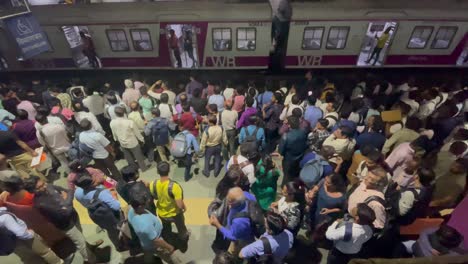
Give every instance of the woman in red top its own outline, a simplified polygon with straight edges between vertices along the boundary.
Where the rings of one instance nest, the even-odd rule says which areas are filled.
[[[16,174],[12,174],[12,176],[8,177],[1,177],[1,181],[4,187],[5,191],[0,194],[0,200],[11,203],[21,205],[32,206],[34,197],[34,194],[27,192],[24,188],[24,184],[22,179]]]

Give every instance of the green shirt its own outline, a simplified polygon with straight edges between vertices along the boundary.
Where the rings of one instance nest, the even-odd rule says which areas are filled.
[[[251,190],[257,199],[259,204],[263,210],[268,210],[272,202],[276,201],[277,182],[280,175],[280,171],[276,168],[271,169],[267,172],[264,170],[266,169],[262,164],[261,159],[257,165],[256,175],[256,182],[252,185]]]

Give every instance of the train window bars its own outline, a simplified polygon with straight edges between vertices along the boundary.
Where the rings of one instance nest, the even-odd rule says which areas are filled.
[[[325,28],[323,27],[306,27],[304,30],[302,45],[302,49],[305,50],[317,50],[321,49],[321,46],[323,35]]]
[[[423,49],[425,48],[430,37],[433,31],[433,27],[431,26],[416,26],[413,31],[410,38],[408,43],[407,48],[412,49]]]
[[[252,51],[256,49],[256,28],[238,28],[237,31],[237,49],[243,51]]]
[[[438,30],[431,45],[432,50],[433,49],[446,49],[450,46],[455,35],[458,29],[458,27],[454,26],[440,26]]]
[[[153,49],[150,33],[148,29],[131,29],[130,32],[133,44],[134,50],[137,51],[152,51]]]
[[[127,38],[124,30],[120,29],[109,29],[105,31],[112,51],[128,51],[130,50]]]
[[[346,44],[350,28],[351,27],[331,27],[329,31],[326,47],[328,49],[344,49],[346,46]]]
[[[232,32],[230,28],[213,28],[212,32],[212,36],[213,50],[216,51],[228,51],[232,50]]]

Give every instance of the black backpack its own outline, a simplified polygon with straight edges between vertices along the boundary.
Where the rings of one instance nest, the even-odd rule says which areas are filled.
[[[14,252],[16,245],[17,238],[15,234],[11,231],[3,227],[0,227],[0,256],[7,256]],[[18,220],[14,214],[5,211],[1,212],[0,211],[0,216],[5,215],[11,215],[16,222],[18,222]]]
[[[262,241],[264,254],[251,259],[251,261],[249,261],[249,263],[254,264],[273,264],[274,262],[274,258],[270,242],[269,241],[266,237],[261,237],[260,240]]]
[[[249,218],[254,235],[258,238],[262,236],[266,231],[263,211],[259,204],[255,201],[250,200],[246,200],[247,206],[247,211],[240,212],[236,213],[233,217],[233,219],[240,218]]]
[[[110,222],[114,222],[116,223],[117,218],[113,210],[105,203],[98,198],[99,194],[105,189],[97,188],[95,191],[91,200],[86,206],[86,209],[87,207],[90,218],[98,225],[110,224],[108,223]]]
[[[170,181],[168,187],[168,194],[171,199],[175,199],[175,197],[173,193],[174,184],[176,183],[179,184],[175,181],[169,180]],[[153,182],[153,192],[151,193],[154,199],[157,200],[158,198],[157,187],[157,181],[159,180],[157,180]],[[183,198],[183,193],[182,196]]]
[[[257,133],[260,127],[256,126],[255,130],[250,134],[247,127],[243,128],[245,129],[245,134],[246,136],[244,140],[244,143],[252,144],[252,146],[256,146],[257,149],[259,145],[260,145],[257,138]]]

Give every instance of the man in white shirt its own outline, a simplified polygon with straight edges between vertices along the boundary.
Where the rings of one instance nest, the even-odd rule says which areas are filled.
[[[79,142],[94,150],[93,151],[92,156],[96,166],[99,169],[107,175],[111,176],[113,179],[118,181],[122,178],[119,170],[116,168],[114,159],[115,153],[111,145],[109,140],[103,135],[93,130],[92,129],[92,125],[90,121],[86,119],[84,119],[80,122],[80,126],[83,131],[79,134]]]
[[[116,95],[117,94],[107,94],[106,97],[107,102],[108,102],[105,107],[104,114],[108,119],[112,120],[118,117],[116,115],[115,112],[115,108],[118,107],[123,107],[127,112],[127,106],[121,101],[119,101]]]
[[[162,94],[167,94],[168,96],[168,104],[172,105],[176,105],[176,94],[167,86],[167,82],[165,81],[163,82],[162,82],[161,86],[164,91],[163,90]]]
[[[341,126],[323,142],[323,146],[330,146],[334,148],[336,153],[344,159],[342,160],[350,160],[354,151],[355,146],[356,142],[353,137],[353,132],[351,128],[347,126]]]
[[[259,156],[258,153],[252,153],[252,151],[249,147],[248,144],[242,144],[240,147],[240,155],[235,155],[230,158],[226,166],[227,170],[234,164],[238,164],[244,174],[248,179],[251,186],[256,181],[255,172],[255,168],[251,161],[246,157],[254,157]]]
[[[237,132],[236,127],[236,123],[238,119],[238,112],[232,110],[232,104],[231,100],[227,100],[226,103],[225,110],[219,114],[221,121],[222,127],[223,127],[228,139],[228,145],[223,154],[226,160],[229,157],[236,154],[237,146],[236,142]]]
[[[169,95],[166,93],[162,93],[160,97],[160,99],[161,103],[156,107],[160,110],[160,117],[164,118],[168,120],[173,120],[173,115],[178,113],[174,105],[170,104],[169,103]]]
[[[84,119],[88,119],[91,123],[92,125],[92,129],[104,135],[105,135],[105,133],[101,125],[94,114],[90,112],[86,112],[85,110],[80,103],[75,103],[73,106],[75,112],[74,115],[75,119],[78,124]]]
[[[209,97],[207,106],[208,105],[212,104],[216,104],[217,106],[218,112],[222,112],[224,109],[224,99],[223,95],[220,94],[220,88],[219,86],[215,86],[214,90],[214,94]]]
[[[290,116],[292,115],[292,111],[297,108],[303,110],[300,104],[301,103],[298,95],[293,95],[291,99],[291,104],[287,105],[285,105],[285,107],[282,112],[280,116],[280,120],[284,121],[285,120]]]
[[[128,119],[124,117],[125,111],[122,107],[118,107],[114,109],[117,118],[111,121],[110,124],[114,140],[119,142],[125,157],[129,165],[136,168],[137,164],[136,165],[135,160],[137,161],[139,168],[144,172],[147,168],[144,162],[145,158],[140,147],[139,142],[144,143],[144,139],[134,121]]]
[[[91,93],[87,97],[83,99],[83,104],[85,107],[89,109],[89,111],[97,117],[101,115],[103,115],[104,111],[105,103],[104,98],[97,92],[92,88],[88,88],[88,93]]]
[[[354,208],[352,214],[354,221],[343,221],[337,220],[326,230],[326,238],[334,242],[334,246],[328,255],[327,264],[339,264],[348,263],[350,259],[357,257],[357,254],[361,251],[363,244],[370,240],[373,233],[372,228],[372,224],[375,220],[376,216],[372,209],[367,204],[361,203]]]
[[[71,145],[67,135],[67,132],[64,125],[60,125],[51,123],[48,123],[47,117],[41,114],[36,115],[36,121],[42,126],[36,131],[36,135],[40,143],[53,153],[51,153],[58,160],[63,168],[68,172],[68,162],[66,154],[70,148]]]

